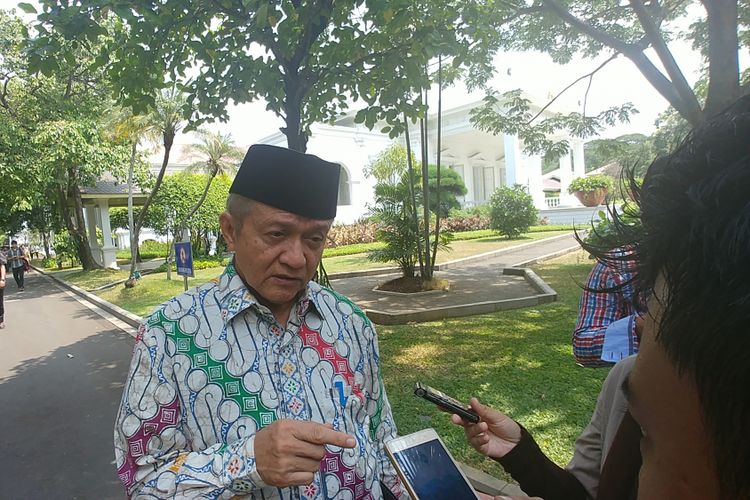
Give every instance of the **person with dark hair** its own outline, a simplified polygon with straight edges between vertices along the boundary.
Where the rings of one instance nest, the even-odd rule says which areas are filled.
[[[11,270],[19,290],[20,291],[24,291],[24,279],[25,267],[27,260],[26,254],[23,248],[19,246],[16,240],[11,240],[11,246],[7,254],[7,259],[10,264]]]
[[[119,475],[130,497],[155,499],[190,498],[326,499],[333,498],[377,499],[403,495],[395,470],[384,452],[384,443],[396,436],[396,428],[380,373],[376,331],[367,316],[344,296],[311,281],[321,259],[326,237],[336,213],[340,166],[311,155],[267,145],[250,146],[230,189],[226,210],[219,218],[222,234],[234,256],[220,278],[167,301],[148,316],[140,328],[115,427],[115,458]]]
[[[0,329],[5,329],[4,316],[4,291],[6,283],[6,260],[5,253],[0,249]]]
[[[750,434],[746,431],[750,418],[750,249],[750,96],[745,96],[724,112],[704,122],[671,154],[652,163],[640,188],[630,176],[636,202],[630,213],[613,215],[614,229],[603,246],[581,244],[603,263],[616,266],[631,258],[637,265],[631,284],[637,297],[649,296],[639,353],[619,386],[629,404],[599,472],[596,499],[636,498],[643,500],[680,499],[750,499]],[[507,455],[517,449],[516,463],[538,464],[546,458],[513,420],[472,400],[472,405],[483,418],[478,424],[470,424],[453,415],[453,422],[463,426],[473,447],[490,456]],[[553,465],[525,472],[524,489],[530,493],[551,492],[544,499],[574,498],[555,494],[570,485],[571,478]],[[609,248],[632,248],[631,256],[613,254]],[[641,226],[636,228],[624,220],[639,213]],[[499,449],[498,443],[512,446]]]

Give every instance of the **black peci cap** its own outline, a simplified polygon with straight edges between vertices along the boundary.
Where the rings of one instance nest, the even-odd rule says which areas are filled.
[[[299,152],[285,148],[260,144],[256,144],[249,148],[229,191],[231,193],[240,195],[295,214],[314,219],[326,220],[335,218],[337,205],[340,168],[338,164],[325,161],[316,156]]]

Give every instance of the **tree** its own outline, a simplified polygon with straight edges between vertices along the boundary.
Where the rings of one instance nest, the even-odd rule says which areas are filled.
[[[235,173],[244,155],[243,151],[234,144],[231,134],[222,134],[218,132],[199,131],[200,142],[189,147],[188,152],[200,156],[200,160],[192,164],[189,168],[192,173],[198,171],[208,174],[205,188],[196,202],[186,216],[186,221],[190,221],[204,202],[214,179],[218,176],[227,177]]]
[[[139,239],[139,235],[148,214],[149,208],[160,187],[169,162],[169,158],[176,134],[183,126],[182,112],[185,104],[184,97],[175,91],[161,91],[156,100],[155,107],[144,115],[135,115],[128,109],[123,110],[115,116],[115,134],[126,138],[131,144],[131,155],[128,176],[128,226],[130,237],[131,256],[130,277],[137,271]],[[148,140],[152,142],[162,141],[163,155],[161,166],[142,208],[135,218],[133,208],[134,172],[137,156],[137,150],[142,140]]]
[[[177,83],[188,95],[188,101],[195,106],[193,121],[196,126],[209,117],[227,118],[226,107],[230,99],[240,103],[262,98],[268,103],[267,108],[283,118],[286,125],[282,130],[291,149],[305,151],[311,123],[333,121],[354,100],[362,99],[373,106],[381,95],[401,92],[387,85],[385,81],[411,85],[423,81],[423,66],[436,51],[429,49],[470,30],[460,19],[460,13],[467,2],[449,1],[437,3],[424,1],[390,2],[351,0],[337,2],[322,0],[312,2],[249,0],[230,0],[197,4],[186,0],[170,0],[159,2],[136,0],[124,4],[118,0],[83,0],[74,4],[52,0],[42,0],[40,49],[56,61],[65,56],[65,46],[45,34],[55,30],[75,45],[101,33],[107,20],[115,15],[126,28],[111,44],[106,58],[101,59],[116,82],[124,103],[141,109],[152,100],[153,89],[165,88]],[[41,58],[39,68],[51,63]]]
[[[450,210],[460,208],[460,204],[457,197],[463,196],[467,194],[467,189],[460,174],[454,170],[449,169],[441,171],[440,192],[438,195],[438,187],[437,183],[438,173],[436,165],[429,165],[428,173],[429,177],[428,184],[430,193],[429,200],[429,206],[431,211],[443,218],[448,217]],[[440,201],[438,210],[438,198]]]
[[[654,157],[654,153],[651,138],[642,134],[626,134],[613,139],[598,139],[587,142],[584,146],[585,163],[589,171],[613,163],[628,167],[632,166],[642,168],[648,165]]]
[[[105,170],[121,176],[127,157],[127,147],[106,137],[102,132],[101,118],[111,106],[111,91],[103,70],[92,68],[92,63],[99,54],[99,49],[117,28],[105,22],[100,33],[74,48],[59,37],[49,34],[61,46],[67,50],[68,57],[59,61],[55,66],[46,68],[44,74],[36,74],[28,68],[40,59],[40,54],[32,50],[28,30],[19,19],[5,12],[0,12],[0,41],[3,56],[0,62],[0,119],[6,132],[2,138],[0,165],[16,173],[9,176],[9,185],[28,183],[6,197],[11,206],[28,203],[36,197],[52,196],[71,239],[75,245],[82,265],[86,270],[98,267],[87,241],[81,196],[81,185],[92,185]]]
[[[407,168],[406,149],[403,145],[395,143],[382,151],[372,162],[365,167],[364,174],[366,177],[373,176],[378,183],[387,183],[394,184],[398,183]]]
[[[557,63],[568,63],[574,55],[592,58],[604,53],[610,56],[588,74],[583,75],[566,88],[563,92],[579,81],[588,79],[589,89],[596,73],[612,60],[622,55],[633,63],[652,87],[658,91],[691,126],[699,124],[707,117],[720,111],[748,91],[748,83],[741,78],[738,59],[738,48],[749,46],[750,3],[733,0],[672,0],[662,1],[632,0],[614,3],[608,0],[540,0],[535,2],[494,2],[487,13],[489,36],[497,48],[517,50],[538,50],[548,53]],[[490,90],[486,107],[477,117],[477,123],[486,130],[510,130],[524,138],[531,150],[548,150],[552,147],[565,151],[568,145],[541,141],[540,133],[544,134],[553,126],[564,128],[579,136],[592,135],[603,123],[610,123],[613,118],[626,120],[633,106],[615,107],[595,117],[587,116],[585,97],[582,112],[566,116],[556,116],[536,127],[532,123],[539,113],[530,111],[529,104],[518,92],[501,96]],[[703,100],[691,87],[669,48],[668,42],[677,38],[689,39],[702,56],[707,69],[707,91]],[[702,16],[682,31],[679,27],[699,8]],[[477,72],[472,81],[477,85],[488,78],[486,73]],[[510,100],[507,110],[493,110],[503,99]],[[646,50],[653,50],[658,60],[658,65],[647,56]]]

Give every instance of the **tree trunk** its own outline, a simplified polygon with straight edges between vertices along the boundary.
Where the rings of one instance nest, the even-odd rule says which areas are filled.
[[[41,234],[43,242],[43,245],[45,253],[45,257],[49,259],[51,258],[50,251],[50,245],[49,243],[50,239],[50,235],[48,231],[42,231]]]
[[[308,139],[302,128],[301,120],[302,112],[302,99],[300,93],[300,85],[291,74],[285,81],[285,85],[286,99],[284,104],[285,120],[286,126],[280,130],[286,135],[289,149],[305,153]]]
[[[190,221],[199,209],[206,198],[209,189],[215,176],[217,175],[218,171],[217,167],[212,169],[210,174],[205,187],[201,196],[197,202],[190,210],[185,218],[182,226],[177,231],[181,233],[181,237],[187,227],[188,222]],[[175,240],[176,242],[177,235],[175,235]],[[185,241],[181,239],[180,241]]]
[[[435,264],[440,233],[441,213],[440,199],[441,189],[441,139],[442,117],[442,56],[438,56],[438,100],[436,138],[436,194],[437,198],[436,203],[436,216],[434,240],[432,252],[432,257],[433,269]]]
[[[82,203],[80,196],[80,192],[76,184],[77,180],[73,180],[73,184],[69,187],[67,192],[62,186],[57,188],[58,196],[65,226],[75,245],[78,257],[84,270],[93,270],[101,267],[94,259],[86,236],[85,225],[83,218]],[[73,208],[68,205],[69,201],[73,203]],[[83,232],[78,229],[83,227]]]
[[[738,10],[738,0],[702,0],[707,12],[708,36],[709,83],[704,113],[707,117],[722,111],[740,97],[741,91],[739,77],[738,47],[739,43],[737,30]]]
[[[133,211],[133,181],[134,167],[137,151],[137,141],[133,141],[131,148],[131,155],[128,176],[128,221],[130,229],[130,239],[131,261],[129,277],[132,278],[135,274],[137,270],[138,237],[135,230]]]
[[[131,224],[131,233],[134,233],[136,241],[138,241],[140,231],[146,219],[148,210],[162,183],[168,163],[175,136],[174,131],[165,131],[163,135],[163,141],[164,153],[162,163],[154,185],[141,210],[137,219],[134,224]],[[138,251],[137,261],[141,263],[140,253]]]

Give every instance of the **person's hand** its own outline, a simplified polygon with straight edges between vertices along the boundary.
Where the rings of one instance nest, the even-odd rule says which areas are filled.
[[[5,287],[5,279],[0,279],[0,289],[4,289]]]
[[[311,422],[288,420],[278,420],[257,432],[254,443],[257,471],[265,483],[272,486],[281,487],[310,484],[313,480],[314,473],[319,470],[321,460],[325,457],[325,444],[346,448],[352,448],[356,445],[355,437],[333,430],[330,425]]]
[[[452,415],[452,422],[457,425],[463,426],[467,438],[472,446],[479,452],[491,458],[501,458],[511,451],[520,440],[521,436],[521,430],[519,425],[505,414],[481,404],[476,398],[472,398],[470,403],[472,408],[479,416],[481,420],[476,424],[465,421],[458,415]]]

